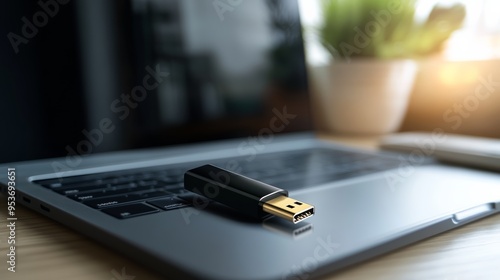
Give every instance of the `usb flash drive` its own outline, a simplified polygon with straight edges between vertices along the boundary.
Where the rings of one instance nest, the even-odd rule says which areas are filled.
[[[212,165],[204,165],[199,167],[189,170],[184,174],[184,188],[190,191],[226,205],[235,209],[249,216],[257,218],[263,218],[271,214],[295,223],[300,222],[314,215],[314,206],[288,197],[288,192],[284,190]]]

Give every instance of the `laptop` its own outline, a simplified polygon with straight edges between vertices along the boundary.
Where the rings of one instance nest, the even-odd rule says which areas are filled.
[[[18,109],[28,117],[10,118],[9,124],[33,128],[17,140],[4,139],[0,177],[0,186],[8,196],[9,172],[14,171],[17,202],[145,265],[171,279],[309,279],[346,267],[498,212],[500,207],[500,174],[437,163],[417,152],[407,155],[357,150],[317,139],[314,133],[298,5],[295,1],[250,1],[133,0],[129,1],[77,1],[59,6],[61,16],[39,31],[42,37],[18,46],[19,54],[9,60],[23,70],[36,63],[30,71],[12,70],[12,81],[27,77],[41,77],[41,86],[19,83],[18,91],[9,91],[10,104],[2,112],[15,114]],[[295,224],[273,218],[258,220],[248,218],[226,206],[206,200],[192,201],[185,199],[182,177],[185,171],[206,164],[212,164],[289,191],[291,197],[315,205],[315,215],[301,223]],[[36,106],[28,102],[16,107],[16,96],[29,96]],[[432,145],[432,136],[423,144]]]

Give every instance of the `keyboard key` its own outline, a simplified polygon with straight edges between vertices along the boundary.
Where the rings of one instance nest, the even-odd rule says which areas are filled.
[[[180,208],[190,206],[190,204],[183,200],[173,197],[168,197],[161,199],[157,200],[147,201],[147,203],[151,204],[161,209],[166,210],[171,210]]]
[[[137,180],[133,175],[129,175],[127,176],[109,177],[106,178],[101,181],[106,184],[110,184],[114,185],[123,184],[132,183]]]
[[[170,191],[172,189],[184,188],[183,187],[183,183],[175,183],[173,184],[165,184],[161,187],[164,189]]]
[[[93,181],[97,180],[101,175],[93,174],[91,175],[87,175],[68,177],[63,177],[55,179],[42,180],[34,181],[38,184],[45,185],[43,186],[51,187],[52,184],[56,184],[53,186],[58,187],[63,186],[67,184],[79,183]]]
[[[168,189],[166,190],[170,193],[174,194],[179,195],[187,193],[189,193],[191,192],[185,189],[183,188],[185,187],[175,187],[177,188]]]
[[[159,184],[158,181],[154,180],[141,180],[136,183],[140,186],[152,186],[150,187],[157,186]]]
[[[141,203],[137,203],[139,204],[132,204],[121,206],[107,208],[102,210],[102,212],[103,212],[120,219],[129,218],[152,213],[159,212],[159,210],[155,208],[148,205]]]
[[[43,184],[41,185],[47,188],[54,189],[62,187],[62,183],[58,182],[53,182],[55,183]]]
[[[111,188],[94,191],[88,192],[83,192],[67,196],[70,198],[78,201],[82,201],[90,199],[105,197],[113,196],[122,194],[126,194],[134,192],[152,190],[152,187],[148,186],[144,187],[138,186],[137,187],[129,188],[117,188],[119,189]]]
[[[177,198],[182,200],[186,202],[187,204],[197,206],[202,205],[206,205],[213,202],[213,200],[211,200],[203,196],[196,194],[192,192],[187,192],[184,194],[178,195]]]
[[[72,186],[63,187],[55,189],[53,190],[63,195],[69,195],[87,191],[89,191],[101,189],[105,189],[110,187],[110,185],[106,184],[91,184],[87,185],[88,184],[84,185]]]
[[[161,191],[152,191],[154,192],[136,193],[128,194],[116,196],[101,198],[84,200],[83,203],[91,207],[96,208],[100,208],[112,206],[117,204],[136,201],[141,200],[145,200],[151,198],[171,195],[172,194]]]
[[[106,189],[100,190],[95,192],[96,195],[96,199],[98,197],[111,196],[121,194],[131,194],[135,192],[161,191],[165,191],[165,187],[160,187],[157,185],[143,185],[145,186],[138,185],[134,185],[131,187],[123,188],[117,187],[113,187]],[[89,192],[85,192],[75,195],[76,196],[84,196],[88,194],[89,194]],[[102,192],[102,195],[98,194]],[[92,195],[94,192],[91,192]]]
[[[169,184],[178,183],[183,181],[183,175],[179,175],[177,176],[163,176],[156,178],[159,180],[165,183]]]

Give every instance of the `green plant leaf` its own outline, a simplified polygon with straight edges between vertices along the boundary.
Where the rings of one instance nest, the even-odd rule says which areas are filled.
[[[439,50],[443,44],[451,35],[455,31],[460,28],[465,17],[465,7],[461,4],[457,4],[450,7],[435,6],[424,23],[416,23],[415,15],[417,0],[322,0],[321,5],[323,16],[323,21],[319,29],[319,34],[323,45],[335,56],[340,55],[344,57],[358,56],[388,58],[398,58],[411,57],[430,54]]]

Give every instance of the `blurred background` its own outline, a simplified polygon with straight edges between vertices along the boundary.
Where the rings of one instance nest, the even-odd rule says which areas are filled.
[[[431,131],[437,128],[453,133],[500,138],[500,2],[493,0],[445,0],[383,1],[300,0],[307,48],[308,62],[316,76],[322,75],[321,71],[334,72],[332,68],[338,69],[342,72],[351,71],[341,64],[346,61],[345,53],[350,54],[348,63],[353,64],[368,60],[391,61],[405,59],[413,61],[416,65],[415,76],[401,122],[394,131]],[[333,92],[327,92],[316,84],[316,111],[319,129],[331,133],[364,134],[374,134],[369,131],[346,131],[327,123],[332,104],[328,104],[329,108],[322,108],[321,103],[330,102],[324,95],[332,96],[341,83],[350,83],[344,79],[336,84],[327,84]],[[382,34],[369,34],[365,28],[371,29],[370,21],[384,24],[383,11],[389,11],[390,19]],[[356,70],[358,74],[349,85],[352,90],[352,83],[366,83],[365,92],[377,86],[377,82],[363,81],[361,71]],[[328,38],[332,33],[355,48],[336,46],[336,59],[332,52],[332,44],[336,43],[334,38]],[[355,39],[357,35],[358,43],[364,39],[363,34],[372,42],[365,48],[356,48]],[[402,13],[392,13],[391,2],[397,6],[402,3],[407,6]],[[426,41],[431,45],[435,41],[435,48],[421,49]],[[493,81],[493,85],[485,90],[484,80]],[[479,92],[485,95],[484,101],[475,97],[480,86]],[[394,24],[399,26],[406,35],[398,34],[397,28],[390,25]],[[369,49],[373,46],[380,46],[381,51],[377,52]],[[328,26],[330,20],[330,25],[339,26],[340,31]],[[383,78],[371,73],[373,80]],[[331,41],[325,44],[325,37]],[[361,32],[353,32],[356,27]],[[340,14],[346,14],[345,20]],[[352,117],[344,116],[347,120]],[[333,75],[328,74],[331,80]]]
[[[121,0],[113,1],[91,0],[20,0],[6,2],[0,17],[1,39],[2,74],[0,78],[0,125],[3,136],[0,145],[0,162],[4,162],[51,157],[190,143],[256,135],[262,128],[269,127],[269,121],[274,115],[273,109],[282,111],[284,106],[299,116],[280,131],[284,133],[300,131],[311,127],[303,46],[297,1],[276,0],[235,1],[161,0]]]
[[[5,38],[1,41],[0,124],[2,131],[0,162],[5,162],[67,155],[69,147],[75,147],[82,139],[84,129],[91,133],[105,117],[112,122],[114,130],[89,152],[109,151],[247,136],[266,126],[270,117],[262,114],[282,105],[285,96],[290,109],[303,117],[313,112],[315,129],[325,133],[369,136],[402,131],[431,131],[437,128],[454,133],[500,138],[500,2],[493,0],[406,0],[299,0],[301,22],[290,12],[295,1],[232,1],[240,4],[221,14],[214,9],[214,1],[138,0],[116,1],[48,0],[44,1],[19,0],[5,2],[0,17],[0,29]],[[143,78],[158,70],[169,75],[135,110],[122,95],[143,84]],[[302,72],[294,71],[304,64],[303,57],[285,59],[288,53],[303,49],[303,41],[306,48],[309,85]],[[310,120],[305,118],[286,128],[286,132],[295,132],[311,127]],[[242,32],[234,33],[228,21],[232,17],[238,17]],[[308,85],[313,89],[312,108],[306,96]],[[384,117],[388,125],[375,128],[371,123],[382,124]],[[302,28],[303,38],[292,35]],[[269,74],[266,79],[260,78],[263,70]],[[238,48],[224,48],[230,44]]]

